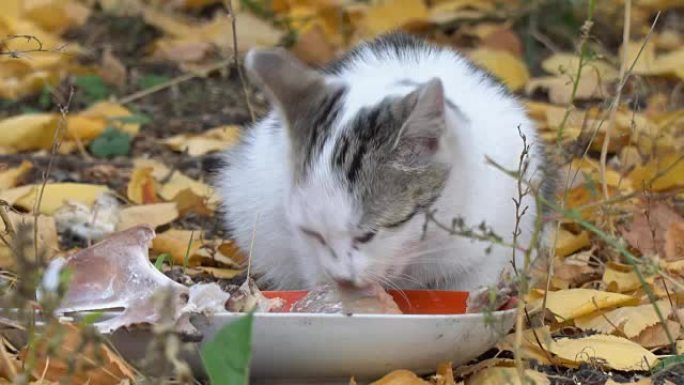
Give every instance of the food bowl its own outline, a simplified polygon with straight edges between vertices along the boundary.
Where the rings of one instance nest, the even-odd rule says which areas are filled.
[[[303,291],[277,292],[264,292],[267,297],[282,297],[286,302],[283,312],[254,313],[251,370],[252,384],[347,384],[352,376],[361,384],[378,378],[392,370],[407,369],[420,373],[430,373],[441,362],[450,361],[454,364],[462,364],[485,352],[510,330],[514,322],[515,310],[496,311],[488,314],[464,314],[467,296],[466,292],[409,290],[404,292],[389,291],[403,311],[410,314],[395,315],[375,314],[323,314],[286,312],[293,303],[307,293]],[[134,361],[144,355],[146,342],[141,333],[121,331],[114,334],[113,341],[118,350]],[[245,315],[240,313],[223,312],[212,315],[208,323],[200,328],[207,341],[225,325]],[[201,368],[197,343],[195,353],[187,356],[194,369]]]

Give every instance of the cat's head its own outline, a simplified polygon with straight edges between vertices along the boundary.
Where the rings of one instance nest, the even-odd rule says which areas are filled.
[[[412,260],[405,247],[420,240],[421,232],[416,230],[416,223],[423,220],[420,214],[438,198],[444,187],[449,171],[446,137],[445,99],[441,80],[435,79],[421,85],[406,95],[390,95],[375,105],[352,111],[347,96],[347,85],[340,80],[309,68],[283,49],[252,50],[246,57],[246,66],[250,75],[261,87],[275,107],[288,132],[292,183],[285,199],[287,216],[302,244],[301,253],[315,255],[304,264],[312,281],[333,280],[344,285],[364,286],[372,282],[380,282],[397,277]]]

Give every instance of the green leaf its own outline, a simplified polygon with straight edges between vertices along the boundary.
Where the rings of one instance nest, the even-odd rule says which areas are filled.
[[[44,87],[42,90],[38,100],[38,104],[41,108],[45,110],[51,107],[53,99],[52,98],[51,87]]]
[[[164,254],[160,254],[156,259],[154,265],[157,270],[161,271],[162,268],[164,263],[165,262],[170,259],[170,254],[168,253],[162,253]]]
[[[210,383],[214,385],[247,385],[249,380],[249,371],[251,355],[251,339],[252,333],[253,313],[251,312],[245,316],[224,326],[215,336],[202,347],[200,355],[207,373],[210,379]]]
[[[148,74],[141,77],[138,82],[141,89],[146,89],[157,86],[164,83],[168,82],[171,78],[163,75]]]
[[[105,99],[111,94],[111,90],[109,88],[104,82],[101,77],[94,75],[85,75],[76,77],[75,83],[84,93],[86,99],[92,102]]]
[[[124,156],[129,154],[131,149],[131,139],[129,135],[124,132],[108,126],[101,135],[90,143],[89,148],[90,152],[95,156],[99,158],[105,158],[117,156]]]

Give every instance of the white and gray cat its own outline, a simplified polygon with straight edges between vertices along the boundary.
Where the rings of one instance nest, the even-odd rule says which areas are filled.
[[[269,287],[283,289],[306,289],[324,281],[357,286],[378,282],[390,287],[469,290],[494,284],[502,271],[511,265],[512,249],[495,245],[489,254],[484,251],[489,244],[451,235],[429,222],[425,230],[426,210],[436,210],[434,218],[449,225],[455,216],[475,225],[484,222],[510,243],[516,220],[514,200],[518,195],[516,180],[486,163],[486,156],[507,169],[516,170],[523,147],[518,129],[532,142],[527,179],[541,186],[541,191],[550,192],[552,178],[545,173],[544,147],[535,140],[535,128],[518,101],[490,76],[450,49],[440,48],[401,33],[392,33],[362,44],[325,70],[312,70],[281,48],[252,50],[244,60],[251,78],[260,85],[274,107],[269,115],[245,132],[242,143],[228,152],[217,183],[224,202],[225,220],[242,250],[251,256],[252,271]],[[529,207],[521,223],[520,244],[527,245],[535,219],[535,200],[527,195],[522,204]]]

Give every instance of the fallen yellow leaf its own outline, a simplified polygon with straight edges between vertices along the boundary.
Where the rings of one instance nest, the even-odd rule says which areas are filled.
[[[638,344],[625,338],[607,335],[593,335],[588,337],[572,339],[566,338],[553,341],[548,348],[550,352],[554,354],[568,365],[578,365],[582,363],[589,363],[617,370],[631,371],[636,370],[646,371],[653,367],[659,361],[655,355]]]
[[[430,383],[422,379],[412,372],[407,370],[395,370],[386,375],[380,379],[370,384],[373,385],[430,385]]]
[[[570,255],[584,248],[591,246],[590,238],[588,232],[582,231],[578,234],[574,234],[566,230],[561,228],[557,233],[556,244],[555,242],[556,256],[563,257]]]
[[[164,143],[174,150],[184,152],[191,156],[197,156],[226,149],[237,143],[241,131],[239,126],[230,125],[219,127],[206,131],[199,135],[183,134],[174,136],[164,140]]]
[[[529,73],[526,66],[522,60],[507,51],[501,50],[494,50],[487,48],[478,48],[468,53],[468,57],[475,63],[483,67],[504,83],[509,89],[514,91],[520,89],[526,84],[529,79]]]
[[[157,184],[152,174],[154,168],[142,166],[143,167],[135,167],[133,171],[127,187],[127,196],[133,203],[142,204],[153,203],[157,201]]]
[[[90,10],[87,6],[73,1],[59,0],[42,0],[40,1],[24,1],[22,16],[25,18],[34,22],[47,31],[59,34],[71,28],[84,24],[90,15]]]
[[[624,305],[634,305],[639,302],[638,298],[622,294],[605,292],[591,289],[576,288],[564,290],[547,292],[546,307],[561,321],[573,319],[589,314],[601,309]],[[541,305],[541,298],[533,302],[539,306]]]
[[[43,253],[42,257],[48,259],[55,255],[59,249],[59,240],[55,222],[53,218],[43,215],[39,215],[37,224],[38,228],[38,253]],[[32,229],[35,223],[35,219],[34,215],[20,214],[10,211],[8,213],[9,219],[16,232],[21,226],[28,226]],[[16,267],[15,263],[16,259],[14,254],[4,242],[0,242],[0,268],[12,270]],[[23,245],[23,256],[29,260],[35,261],[35,251],[33,239],[33,231],[28,231],[28,243]],[[7,233],[4,222],[0,220],[0,233],[4,234],[11,242],[12,236]]]
[[[564,76],[568,82],[572,83],[572,79],[576,76],[580,63],[580,57],[574,54],[566,53],[558,53],[550,56],[542,62],[542,68],[548,73],[559,76]],[[592,72],[598,76],[597,80],[604,82],[609,82],[618,78],[619,73],[615,67],[604,61],[600,60],[585,61],[583,62],[582,77]]]
[[[131,381],[136,375],[135,370],[106,344],[98,343],[73,324],[65,323],[60,323],[58,328],[51,328],[44,332],[47,338],[42,339],[35,344],[36,363],[31,373],[34,377],[54,381],[69,377],[72,383],[84,384],[89,383],[104,385],[116,385]],[[23,360],[28,359],[28,348],[24,348],[21,353]],[[55,344],[50,341],[61,341]],[[62,336],[58,340],[57,335]],[[95,361],[93,357],[99,357]]]
[[[369,37],[376,36],[382,33],[399,28],[411,22],[426,22],[428,18],[428,12],[427,8],[422,0],[403,0],[400,6],[392,2],[379,2],[368,8],[361,19],[359,27],[360,33],[364,36]]]
[[[611,261],[606,264],[602,280],[603,282],[609,290],[623,293],[635,290],[641,287],[641,284],[636,273],[630,265],[616,263]]]
[[[117,231],[122,231],[138,225],[148,225],[153,228],[167,224],[178,218],[179,214],[175,203],[171,202],[169,203],[159,203],[135,206],[128,207],[121,210],[119,214],[120,220],[117,226]]]
[[[633,340],[637,343],[645,348],[650,349],[659,348],[667,346],[671,343],[670,336],[674,341],[681,336],[681,326],[678,322],[668,319],[665,323],[670,334],[669,337],[662,323],[658,323],[654,325],[647,327],[635,338]]]
[[[31,170],[33,166],[31,162],[24,160],[19,166],[0,171],[0,190],[3,190],[15,187],[24,176]]]
[[[167,201],[174,200],[183,190],[190,189],[196,195],[207,200],[207,207],[214,209],[218,203],[218,199],[213,188],[206,184],[195,180],[176,170],[171,173],[171,170],[160,162],[154,160],[144,159],[137,159],[134,163],[136,168],[141,167],[151,167],[154,178],[160,185],[158,189],[158,193],[160,197]]]
[[[163,233],[157,235],[152,242],[152,249],[158,254],[166,253],[171,254],[174,265],[186,265],[186,254],[187,256],[187,266],[198,266],[202,257],[195,254],[202,247],[201,235],[201,231],[171,229]]]
[[[126,118],[131,118],[134,114],[129,110],[120,104],[113,102],[106,101],[96,103],[80,113],[79,116],[82,117],[95,119],[99,119],[104,122],[106,126],[111,126],[119,129],[133,136],[137,135],[139,132],[141,124],[132,122],[126,122]]]
[[[546,385],[550,384],[550,380],[542,373],[529,369],[525,369],[525,378],[522,382],[516,368],[506,367],[493,367],[491,368],[487,368],[476,373],[465,381],[465,385],[488,385],[493,384],[522,385]]]
[[[107,186],[102,185],[71,183],[56,183],[52,184],[46,184],[40,206],[40,213],[50,215],[65,204],[66,200],[71,200],[91,206],[101,194],[109,192]],[[16,188],[21,194],[18,198],[14,200],[13,204],[27,211],[31,211],[35,205],[37,197],[41,189],[41,185],[31,185]],[[12,189],[5,192],[12,197]]]
[[[0,121],[0,147],[4,147],[18,151],[22,151],[42,149],[49,149],[52,145],[57,127],[58,117],[54,114],[43,113],[39,114],[28,114],[11,117]]]
[[[626,337],[632,339],[638,336],[645,329],[661,322],[655,310],[653,304],[643,304],[645,305],[623,307],[606,312],[597,312],[574,320],[576,326],[583,330],[592,330],[597,331],[603,334],[613,334],[618,327],[623,332]],[[672,308],[668,300],[662,300],[655,302],[664,318],[667,318],[672,311]]]
[[[655,191],[662,191],[667,190],[684,185],[684,158],[683,154],[674,153],[653,159],[646,164],[635,168],[629,175],[635,189],[644,189]]]

